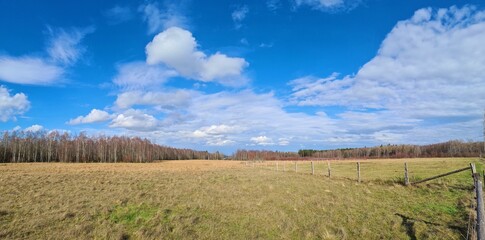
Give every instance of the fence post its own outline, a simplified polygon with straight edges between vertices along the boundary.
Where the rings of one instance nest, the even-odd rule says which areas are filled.
[[[328,169],[328,176],[330,179],[331,175],[331,168],[330,163],[331,162],[327,161]]]
[[[360,184],[361,180],[360,167],[360,162],[357,162],[357,169],[358,181]]]
[[[312,175],[314,175],[314,163],[315,162],[311,161],[311,165]]]
[[[474,181],[475,189],[476,193],[477,205],[476,212],[477,210],[477,224],[476,228],[477,234],[477,239],[480,240],[485,240],[485,214],[484,216],[485,209],[484,211],[483,194],[482,183],[480,178],[480,174],[476,172],[476,168],[474,163],[470,163],[472,174]]]
[[[283,165],[283,171],[286,172],[286,163],[284,160]]]
[[[297,166],[297,161],[295,161],[295,173],[296,173],[298,169]]]
[[[255,161],[253,159],[252,164],[253,169],[255,166]]]
[[[278,161],[276,161],[276,172],[278,172]]]
[[[407,187],[410,183],[409,183],[408,168],[406,161],[404,164],[405,171],[404,174],[404,183]]]

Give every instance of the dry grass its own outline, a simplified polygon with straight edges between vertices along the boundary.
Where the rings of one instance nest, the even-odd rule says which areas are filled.
[[[17,239],[133,239],[274,239],[406,239],[410,238],[460,239],[465,235],[473,196],[470,177],[457,175],[446,180],[437,181],[424,186],[404,187],[396,182],[366,181],[360,185],[350,178],[329,179],[322,176],[310,176],[303,165],[300,173],[288,172],[277,172],[269,168],[251,167],[236,161],[169,161],[160,163],[144,164],[0,164],[0,238]],[[420,161],[409,165],[419,169],[436,164],[443,170],[468,163],[470,159],[442,159],[445,165],[438,160]],[[355,163],[344,162],[341,169],[355,170]],[[386,161],[375,162],[383,170],[395,167],[385,165]],[[318,171],[324,172],[323,163]],[[335,173],[339,169],[335,162]],[[441,169],[428,169],[435,172]]]

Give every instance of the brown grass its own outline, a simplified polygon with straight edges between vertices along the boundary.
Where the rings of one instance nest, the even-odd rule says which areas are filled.
[[[469,176],[456,175],[464,183],[457,186],[444,181],[416,187],[404,187],[397,183],[365,182],[361,184],[346,178],[329,179],[320,175],[312,176],[305,172],[276,172],[271,169],[247,166],[239,161],[166,161],[149,164],[0,164],[0,239],[215,239],[406,239],[410,237],[444,239],[460,239],[465,235],[473,195],[469,186]],[[460,166],[468,163],[470,159],[458,161],[449,158],[445,163],[437,162],[439,166]],[[412,166],[416,169],[421,166],[416,162]],[[346,165],[342,165],[341,170],[347,169]]]
[[[95,171],[108,172],[141,172],[155,172],[159,171],[168,172],[191,171],[209,171],[243,167],[243,163],[239,161],[211,160],[168,160],[166,161],[159,161],[152,163],[120,163],[116,164],[110,163],[79,163],[75,164],[71,163],[30,163],[8,164],[0,164],[0,169],[5,171],[22,172],[28,173],[31,172],[39,172],[47,174],[71,172],[91,172]]]

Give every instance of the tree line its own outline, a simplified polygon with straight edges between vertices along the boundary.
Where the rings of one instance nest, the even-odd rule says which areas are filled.
[[[197,151],[189,149],[182,149],[158,145],[153,143],[147,139],[142,139],[138,137],[108,136],[87,136],[84,132],[77,135],[72,135],[66,132],[50,131],[52,132],[41,131],[37,132],[25,131],[4,131],[0,140],[0,162],[98,162],[105,163],[128,162],[151,162],[155,160],[175,160],[198,159],[221,159],[225,156],[217,152],[212,154],[206,151]]]
[[[372,158],[370,159],[389,158],[418,158],[441,157],[476,157],[481,156],[484,152],[484,147],[483,142],[466,142],[455,140],[441,143],[425,145],[408,145],[404,144],[398,145],[382,145],[373,147],[355,148],[346,148],[330,150],[325,150],[303,149],[296,152],[263,151],[249,150],[238,150],[233,154],[232,158],[238,160],[259,160],[263,159],[272,160],[295,160],[303,158],[332,159],[344,159],[351,158],[356,159],[358,158],[363,159]]]

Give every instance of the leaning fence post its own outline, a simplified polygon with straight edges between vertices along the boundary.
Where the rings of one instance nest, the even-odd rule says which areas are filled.
[[[331,162],[327,161],[328,169],[328,176],[330,179],[331,175],[331,168],[330,163]]]
[[[357,162],[357,169],[358,181],[360,184],[361,180],[360,167],[360,162]]]
[[[315,162],[311,161],[311,167],[312,175],[314,175],[314,163]]]
[[[405,170],[404,175],[404,183],[407,187],[410,183],[409,181],[408,168],[406,161],[404,164],[404,169],[405,167],[404,172]]]

